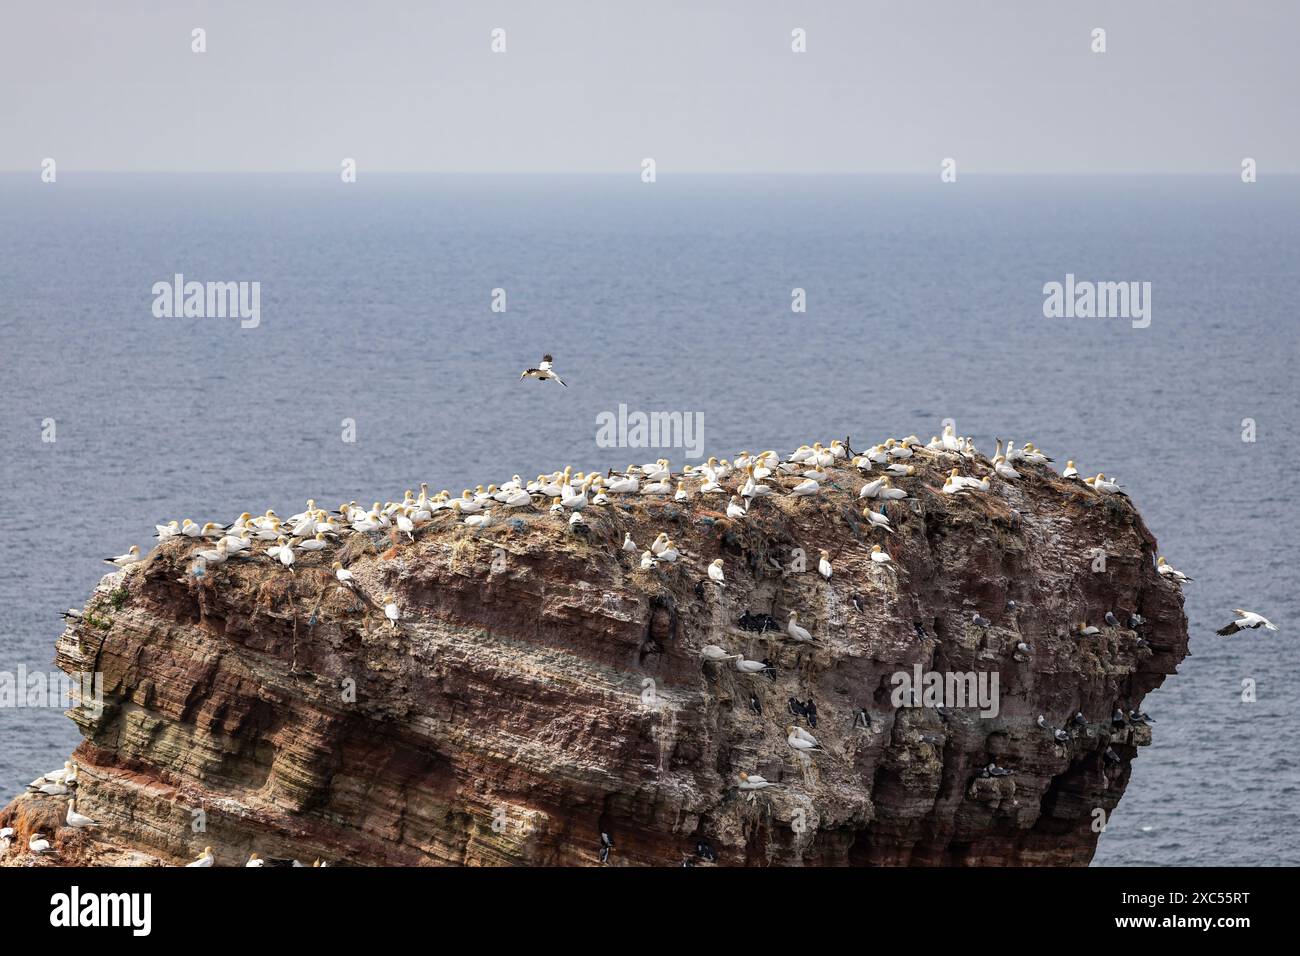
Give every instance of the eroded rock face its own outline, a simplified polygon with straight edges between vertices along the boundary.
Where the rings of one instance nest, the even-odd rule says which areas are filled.
[[[211,845],[221,865],[261,856],[399,865],[594,865],[602,830],[614,840],[611,865],[680,865],[705,839],[722,865],[1086,864],[1095,850],[1094,811],[1115,808],[1148,727],[1112,727],[1113,710],[1136,708],[1188,652],[1181,594],[1154,571],[1155,541],[1130,503],[1028,465],[1020,482],[993,481],[992,491],[952,499],[939,491],[949,467],[985,474],[989,463],[918,453],[916,477],[895,480],[916,498],[887,505],[896,533],[871,528],[862,517],[857,468],[836,468],[815,498],[766,497],[741,521],[723,517],[728,494],[675,502],[628,495],[586,510],[585,534],[541,509],[505,513],[497,526],[473,532],[444,511],[415,536],[348,535],[345,547],[300,558],[292,573],[260,554],[190,574],[191,540],[168,540],[142,566],[106,577],[57,643],[59,668],[104,674],[103,712],[70,711],[81,730],[78,808],[104,823],[95,840],[56,826],[63,807],[51,798],[20,797],[0,817],[18,827],[13,863],[33,826],[53,827],[59,862],[184,862]],[[895,673],[929,672],[998,675],[997,716],[982,716],[977,707],[894,707]],[[816,701],[822,753],[801,757],[787,742],[788,698]],[[627,531],[643,549],[662,531],[674,537],[686,558],[645,571],[621,545]],[[782,627],[792,609],[819,643],[812,647],[736,625],[743,614],[770,614]],[[368,597],[394,594],[404,620],[390,628],[380,609],[333,581],[329,563],[342,559]],[[776,666],[774,679],[700,660],[706,643]],[[782,784],[751,797],[736,790],[742,770]],[[1141,633],[1103,626],[1105,612],[1146,617]],[[707,563],[723,557],[727,586],[704,583]],[[818,548],[831,552],[835,575],[828,583],[816,572]],[[1072,734],[1064,745],[1035,724],[1038,714]],[[873,543],[893,555],[887,567],[868,560]],[[797,547],[807,552],[807,571],[791,571]],[[1016,774],[981,778],[989,762]],[[1085,619],[1102,633],[1079,637]]]

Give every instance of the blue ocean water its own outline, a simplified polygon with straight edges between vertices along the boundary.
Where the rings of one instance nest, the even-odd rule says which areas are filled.
[[[0,555],[0,671],[49,670],[63,608],[80,606],[106,568],[98,559],[150,541],[153,523],[170,518],[229,520],[244,510],[294,512],[310,497],[326,502],[388,500],[422,480],[451,489],[559,467],[621,467],[645,452],[597,447],[597,415],[619,408],[703,413],[706,455],[853,435],[856,445],[911,431],[928,438],[949,416],[986,451],[1000,434],[1123,481],[1172,562],[1197,579],[1186,590],[1193,654],[1145,707],[1157,720],[1154,745],[1138,755],[1130,788],[1101,839],[1096,864],[1300,864],[1300,731],[1287,681],[1297,673],[1296,504],[1287,481],[1300,390],[1296,378],[1300,179],[1280,176],[1246,186],[1233,177],[963,177],[958,184],[901,177],[665,177],[650,185],[631,177],[364,176],[355,185],[308,175],[61,175],[52,186],[31,175],[0,175]],[[58,709],[0,709],[0,799],[64,759],[79,737]],[[1152,324],[1140,330],[1124,319],[1045,319],[1042,286],[1070,273],[1081,279],[1152,282]],[[154,318],[152,286],[180,272],[190,279],[261,282],[261,325],[243,330],[236,318]],[[1235,606],[1257,609],[1281,625],[1280,634],[1214,637]],[[570,387],[516,381],[546,351]],[[790,311],[793,288],[806,289],[807,313]],[[1257,681],[1258,702],[1240,701],[1244,678]],[[506,313],[489,310],[494,288],[506,289]],[[56,441],[42,442],[43,420],[55,419]],[[1245,418],[1254,419],[1257,441],[1242,441]],[[356,442],[342,441],[345,418],[355,421]]]

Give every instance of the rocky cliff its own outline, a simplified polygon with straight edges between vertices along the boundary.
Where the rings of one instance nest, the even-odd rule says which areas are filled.
[[[726,496],[701,496],[688,479],[689,501],[626,495],[586,509],[583,531],[543,509],[520,509],[490,528],[473,530],[445,511],[414,534],[360,533],[287,569],[260,554],[191,573],[191,539],[164,541],[142,564],[106,577],[57,642],[59,668],[104,675],[103,712],[69,711],[81,730],[78,808],[103,824],[94,832],[60,828],[63,800],[23,795],[0,814],[18,833],[6,863],[27,862],[26,836],[43,827],[59,852],[41,863],[182,863],[211,845],[219,865],[241,863],[249,854],[370,865],[594,865],[602,831],[614,842],[608,865],[681,865],[705,842],[719,865],[1087,864],[1099,838],[1093,823],[1121,800],[1137,748],[1151,739],[1144,723],[1112,724],[1113,711],[1137,709],[1188,652],[1180,591],[1154,571],[1156,542],[1127,498],[1101,495],[1044,467],[1019,465],[1025,477],[952,498],[939,490],[950,467],[986,475],[990,462],[918,451],[915,475],[894,480],[915,497],[886,504],[894,534],[863,520],[858,469],[833,466],[818,495],[758,498],[747,518],[725,518]],[[997,677],[996,715],[970,701],[897,707],[894,674],[914,675]],[[666,531],[684,557],[646,569],[621,544],[629,533],[641,548]],[[700,657],[710,643],[775,668],[750,675]],[[786,740],[792,723],[812,730],[825,752],[799,753]],[[790,641],[784,624],[793,609],[818,643]],[[781,784],[755,794],[737,790],[741,771]],[[1107,611],[1146,618],[1136,631],[1102,624]],[[329,566],[338,559],[356,575],[356,592],[336,583]],[[788,700],[816,702],[816,726],[789,711]],[[403,619],[391,626],[375,601],[391,593]],[[707,581],[707,564],[721,557],[727,585]],[[817,573],[819,548],[831,553],[832,579]],[[888,565],[869,560],[873,544],[893,557]],[[989,763],[1015,774],[986,776]],[[769,482],[789,490],[797,477]]]

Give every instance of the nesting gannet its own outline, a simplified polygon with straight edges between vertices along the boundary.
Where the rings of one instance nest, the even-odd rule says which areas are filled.
[[[227,560],[228,554],[228,548],[222,541],[218,541],[214,549],[198,550],[194,552],[196,556],[202,559],[208,564],[218,564]]]
[[[279,560],[282,565],[291,569],[295,559],[292,545],[281,536],[276,545],[267,550],[268,557]]]
[[[401,615],[394,596],[390,594],[384,598],[385,603],[383,610],[391,628],[395,628],[400,619]]]
[[[1263,628],[1273,631],[1278,631],[1277,627],[1261,615],[1254,612],[1241,609],[1234,609],[1235,614],[1239,615],[1238,619],[1233,621],[1216,631],[1217,635],[1224,636],[1233,634],[1241,630]]]
[[[700,656],[707,661],[716,662],[731,660],[739,659],[743,656],[730,654],[723,648],[717,645],[709,644],[702,647],[700,651]]]
[[[862,514],[872,526],[882,528],[892,534],[895,532],[885,511],[885,507],[882,504],[880,512],[873,512],[869,506],[864,507]]]
[[[1073,460],[1067,460],[1066,466],[1062,473],[1062,478],[1068,479],[1077,480],[1079,476],[1077,469]]]
[[[731,518],[737,519],[745,517],[748,513],[742,498],[738,495],[732,495],[726,510],[726,515]]]
[[[886,478],[877,478],[863,485],[858,496],[861,499],[869,499],[879,497],[880,492],[887,484]]]
[[[708,577],[720,586],[725,586],[725,579],[723,569],[723,559],[719,558],[711,562],[708,568]]]
[[[892,559],[889,554],[882,549],[880,545],[873,545],[870,555],[870,560],[875,563],[881,564],[890,563]]]
[[[654,567],[655,563],[654,557],[651,551],[647,550],[642,553],[640,564],[640,568],[643,570],[648,570]]]
[[[994,470],[998,476],[1008,480],[1012,480],[1019,479],[1021,476],[1007,461],[1003,456],[997,456],[993,461]]]
[[[71,778],[75,779],[75,764],[71,761],[67,761],[60,769],[46,773],[29,784],[29,788],[38,788],[46,784],[55,783],[61,784],[66,782]]]
[[[65,782],[51,782],[29,787],[32,792],[41,794],[47,796],[66,796],[69,792],[69,785]]]
[[[673,492],[673,487],[672,482],[668,479],[649,482],[641,487],[640,494],[650,496],[664,496]]]
[[[334,562],[332,566],[336,580],[341,584],[350,587],[355,587],[355,578],[351,571],[344,568],[340,562]]]
[[[916,471],[915,466],[911,465],[895,464],[889,464],[883,469],[887,474],[893,477],[909,477],[914,476]]]
[[[772,670],[771,666],[764,662],[748,660],[741,656],[737,658],[735,665],[737,671],[744,673],[760,673]]]
[[[1167,563],[1165,557],[1159,556],[1157,563],[1157,571],[1162,575],[1180,584],[1184,582],[1194,580]]]
[[[211,846],[204,848],[203,852],[197,859],[190,863],[186,864],[186,868],[205,868],[214,866],[215,858]]]
[[[31,835],[28,846],[31,853],[39,855],[50,854],[54,852],[53,848],[49,842],[44,838],[44,834],[40,832],[36,832]]]
[[[494,513],[490,509],[481,513],[467,515],[464,520],[464,524],[468,527],[477,528],[486,528],[492,526],[496,520]],[[574,517],[578,517],[578,511],[574,510]]]
[[[179,523],[173,520],[164,525],[155,525],[156,531],[156,536],[161,542],[171,537],[179,536],[181,533]]]
[[[265,867],[265,860],[261,859],[258,853],[252,852],[244,867]]]
[[[782,786],[781,784],[770,782],[760,775],[741,772],[738,776],[738,785],[740,790],[745,791],[756,791],[768,788]]]
[[[818,483],[815,479],[809,478],[802,481],[791,490],[790,494],[797,496],[809,496],[817,494],[820,488]]]
[[[791,638],[802,643],[816,643],[808,630],[798,624],[798,612],[792,610],[789,616],[786,631]]]
[[[675,562],[680,556],[680,552],[670,539],[664,548],[657,554],[657,560],[665,562]]]
[[[91,818],[76,811],[75,808],[75,799],[70,799],[67,804],[68,808],[65,820],[66,826],[74,828],[85,828],[99,826],[98,822]]]
[[[819,557],[818,573],[829,581],[832,576],[832,569],[829,552],[824,549],[819,549],[820,559]]]
[[[1124,496],[1124,492],[1120,488],[1119,484],[1111,479],[1107,479],[1104,473],[1099,473],[1094,478],[1086,480],[1086,483],[1096,491],[1104,495],[1119,495]]]
[[[1085,621],[1080,624],[1078,632],[1080,636],[1094,636],[1100,633],[1100,629],[1095,626],[1088,625],[1086,621]]]
[[[549,354],[545,354],[537,367],[524,370],[521,374],[520,379],[533,378],[542,381],[553,379],[564,387],[568,387],[553,370],[553,357]]]
[[[630,552],[635,552],[639,550],[632,537],[630,532],[625,532],[625,538],[622,546],[622,550]]]
[[[0,828],[0,855],[6,854],[10,848],[15,831],[13,827]]]
[[[893,487],[888,478],[884,479],[885,484],[878,490],[877,497],[889,500],[900,500],[908,497],[908,492],[904,489]]]
[[[824,749],[813,735],[799,727],[792,725],[787,728],[787,742],[792,748],[801,753],[824,752]]]
[[[120,568],[125,568],[142,560],[140,553],[140,549],[138,545],[132,545],[126,553],[113,557],[102,559],[107,563],[113,564]]]

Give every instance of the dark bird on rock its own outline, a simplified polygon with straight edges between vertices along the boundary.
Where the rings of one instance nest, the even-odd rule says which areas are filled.
[[[707,862],[716,862],[716,854],[708,842],[704,840],[701,840],[696,843],[695,855],[699,858]]]
[[[1088,723],[1082,712],[1077,712],[1073,719],[1074,725],[1082,727],[1086,727]]]
[[[1112,764],[1121,762],[1121,758],[1111,747],[1107,747],[1103,755],[1105,761]]]
[[[1125,726],[1126,722],[1123,710],[1119,708],[1116,708],[1112,715],[1111,722],[1114,727],[1121,728]]]
[[[758,716],[762,715],[761,703],[754,693],[750,693],[750,709]]]
[[[1136,629],[1146,624],[1146,620],[1139,613],[1133,612],[1128,619],[1128,625],[1130,629]]]
[[[990,622],[981,616],[978,612],[973,612],[972,622],[976,627],[986,628],[990,626]]]
[[[606,832],[602,831],[600,835],[599,862],[604,863],[608,862],[610,851],[614,848],[614,844],[612,840]]]

